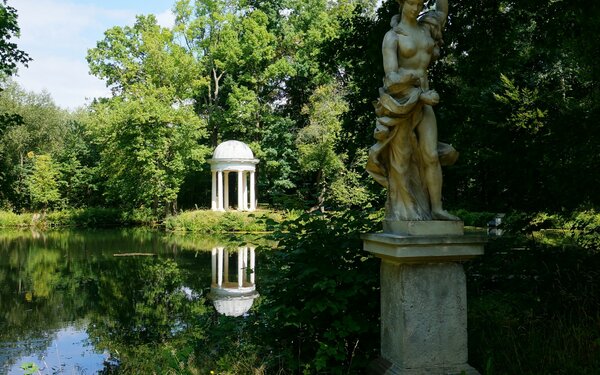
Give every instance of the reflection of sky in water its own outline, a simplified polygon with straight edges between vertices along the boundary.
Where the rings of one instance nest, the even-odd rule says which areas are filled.
[[[44,351],[32,350],[38,353],[35,355],[22,356],[14,359],[14,364],[6,370],[6,364],[2,363],[4,354],[0,354],[0,372],[8,370],[7,375],[14,375],[25,373],[21,368],[22,363],[33,362],[38,366],[42,374],[64,373],[67,374],[95,374],[104,368],[104,361],[108,358],[108,354],[96,352],[88,340],[88,336],[84,329],[81,329],[70,326],[56,332],[51,343]],[[19,347],[19,351],[24,352],[32,351],[26,349],[31,343],[14,343],[14,350]],[[0,347],[0,353],[6,350],[9,356],[12,348]]]

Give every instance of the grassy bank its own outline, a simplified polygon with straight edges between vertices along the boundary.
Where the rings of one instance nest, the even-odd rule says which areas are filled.
[[[178,216],[171,216],[165,219],[164,224],[165,229],[169,231],[182,232],[208,233],[249,232],[255,233],[260,232],[269,232],[274,230],[282,221],[297,216],[295,212],[288,212],[264,210],[258,210],[254,212],[240,212],[234,211],[222,212],[218,212],[207,210],[197,210],[180,213]]]
[[[0,211],[0,228],[33,227],[41,228],[68,227],[80,227],[87,228],[106,227],[129,226],[157,226],[159,223],[151,214],[149,210],[140,209],[132,211],[125,211],[114,208],[83,208],[79,209],[70,209],[51,211],[44,213],[24,213],[18,214],[8,211]]]
[[[71,209],[52,211],[45,213],[26,213],[18,214],[8,211],[0,211],[0,228],[36,227],[42,229],[60,227],[80,227],[87,228],[133,226],[164,227],[167,231],[176,232],[215,233],[229,233],[233,232],[250,233],[270,232],[284,220],[296,217],[300,214],[292,211],[283,212],[279,211],[261,210],[253,212],[216,212],[208,210],[199,210],[183,212],[176,216],[170,216],[162,221],[153,216],[150,210],[139,209],[132,211],[127,211],[111,208],[87,208],[83,209]]]

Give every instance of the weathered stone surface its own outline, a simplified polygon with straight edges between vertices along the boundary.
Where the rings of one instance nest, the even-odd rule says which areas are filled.
[[[381,358],[373,363],[371,370],[373,374],[430,375],[478,375],[477,371],[468,365],[466,279],[462,264],[457,262],[483,254],[484,236],[449,235],[421,236],[379,233],[363,235],[364,249],[381,258]]]
[[[483,254],[483,245],[485,241],[485,237],[477,235],[415,236],[389,234],[387,233],[373,233],[362,235],[364,249],[379,257],[393,262],[402,263],[437,262],[447,262],[464,261]]]
[[[465,275],[461,264],[453,263],[423,264],[403,264],[393,263],[383,260],[381,266],[381,314],[382,320],[381,339],[382,357],[389,360],[402,368],[453,367],[465,364],[468,358],[467,342],[466,287]]]
[[[451,165],[458,159],[458,153],[451,145],[438,142],[437,120],[433,108],[440,100],[439,94],[429,86],[428,71],[430,64],[440,56],[440,49],[443,43],[442,34],[448,15],[448,0],[436,0],[433,7],[421,0],[399,1],[400,13],[391,19],[391,28],[384,36],[382,46],[383,69],[385,73],[378,100],[374,103],[376,117],[374,135],[377,143],[370,148],[366,169],[375,180],[387,189],[386,220],[460,220],[442,208],[442,165]]]
[[[424,236],[462,235],[464,234],[464,223],[461,221],[443,221],[439,220],[433,221],[396,220],[395,220],[383,220],[383,229],[384,233],[401,235]]]

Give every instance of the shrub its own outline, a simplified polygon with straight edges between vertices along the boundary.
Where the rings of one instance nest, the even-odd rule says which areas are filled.
[[[573,216],[571,227],[571,234],[577,244],[586,249],[600,253],[600,214],[593,210],[586,210],[575,213]]]
[[[32,217],[34,217],[30,214],[24,214],[18,215],[13,212],[9,211],[0,211],[0,227],[12,227],[27,226],[31,225]]]
[[[282,220],[283,216],[279,213],[266,211],[257,211],[252,213],[231,211],[223,212],[218,212],[206,210],[199,210],[184,212],[176,216],[171,216],[165,219],[164,224],[165,228],[170,231],[182,231],[204,233],[246,232],[264,232],[273,230]]]
[[[529,237],[509,235],[489,242],[484,255],[466,264],[468,283],[470,364],[484,370],[482,374],[595,374],[600,365],[598,353],[598,339],[600,332],[600,253],[593,253],[574,246],[548,246],[535,241]]]
[[[488,222],[492,220],[498,214],[490,212],[474,212],[463,209],[460,209],[452,212],[463,221],[466,226],[483,227],[487,227]]]
[[[271,296],[260,305],[260,313],[265,317],[266,333],[262,335],[264,341],[272,347],[271,352],[280,353],[276,360],[285,368],[308,373],[363,373],[368,362],[377,356],[379,345],[379,262],[362,250],[361,233],[373,232],[379,223],[375,216],[364,212],[348,211],[343,213],[331,212],[324,214],[305,214],[292,221],[286,221],[274,236],[279,242],[279,251],[272,253],[269,260],[274,263],[269,268],[268,275],[261,284],[264,295]]]

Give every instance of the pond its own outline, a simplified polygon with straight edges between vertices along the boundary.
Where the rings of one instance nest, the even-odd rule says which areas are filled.
[[[140,349],[145,343],[166,342],[184,331],[190,335],[196,335],[194,343],[206,336],[207,322],[220,315],[228,317],[229,332],[237,332],[249,315],[253,314],[253,305],[260,295],[261,260],[264,255],[259,245],[265,241],[258,237],[215,238],[198,236],[176,236],[154,231],[131,230],[58,231],[47,232],[0,230],[0,373],[14,374],[35,373],[51,374],[56,373],[111,373],[134,347]]]

